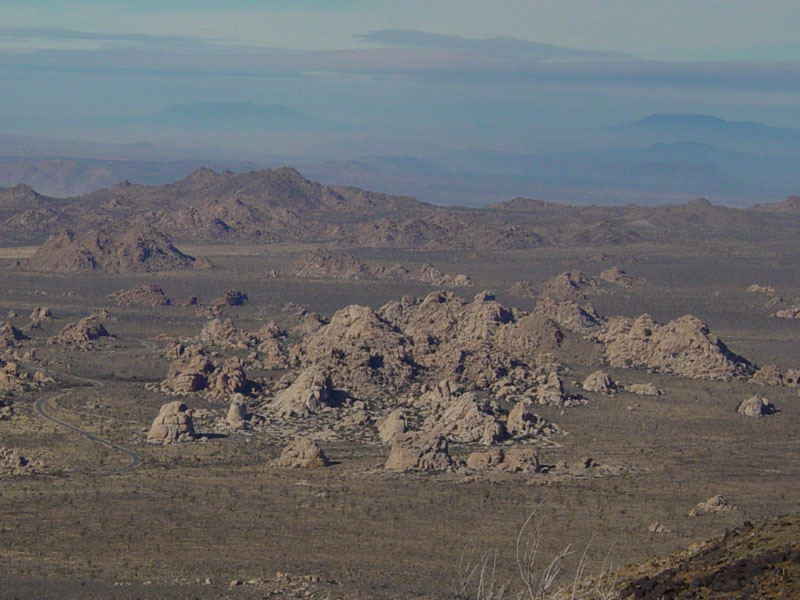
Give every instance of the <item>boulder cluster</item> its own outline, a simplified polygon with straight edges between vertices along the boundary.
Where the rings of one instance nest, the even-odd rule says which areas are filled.
[[[79,321],[67,324],[58,334],[48,339],[48,343],[52,344],[72,346],[82,350],[89,350],[93,348],[96,341],[104,338],[111,337],[103,324],[97,316],[91,316],[80,319]]]
[[[443,273],[431,264],[426,263],[415,269],[410,269],[399,263],[390,265],[378,264],[371,265],[350,254],[342,253],[334,253],[322,250],[312,250],[301,255],[294,267],[292,275],[300,278],[354,281],[387,280],[422,282],[434,286],[457,287],[471,286],[472,282],[469,277],[463,274],[453,275]]]
[[[163,289],[153,284],[143,284],[130,289],[120,290],[107,296],[119,306],[130,306],[134,305],[150,307],[167,306],[172,305],[172,300],[164,293]]]

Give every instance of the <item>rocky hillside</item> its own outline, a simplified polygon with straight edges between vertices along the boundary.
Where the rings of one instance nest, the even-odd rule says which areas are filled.
[[[792,210],[793,201],[743,210],[713,205],[701,198],[681,205],[646,207],[631,205],[615,207],[571,206],[519,198],[483,209],[434,206],[410,198],[363,191],[356,188],[328,186],[308,180],[294,169],[284,168],[239,174],[202,168],[175,183],[159,186],[136,185],[126,182],[87,195],[66,199],[47,198],[22,185],[0,191],[0,245],[35,244],[66,227],[76,230],[108,228],[112,223],[143,221],[176,241],[269,242],[317,240],[329,244],[425,249],[449,248],[514,249],[550,245],[611,245],[643,242],[690,243],[713,239],[765,240],[792,233],[800,223],[800,212]]]
[[[76,273],[97,270],[118,273],[149,272],[189,268],[195,265],[195,259],[181,252],[162,234],[151,227],[143,225],[121,230],[89,230],[78,234],[70,230],[65,230],[53,235],[23,264],[24,268],[36,271]]]
[[[752,598],[768,598],[774,600],[800,599],[800,516],[782,517],[755,527],[749,522],[699,546],[662,560],[654,561],[641,566],[626,584],[621,595],[623,599],[659,600],[663,599],[742,600]]]

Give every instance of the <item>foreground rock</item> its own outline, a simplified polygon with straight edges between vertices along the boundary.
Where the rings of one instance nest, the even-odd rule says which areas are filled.
[[[394,436],[390,454],[385,464],[385,469],[395,471],[440,471],[452,468],[454,464],[449,454],[447,440],[441,437],[435,436],[420,432],[407,432]]]
[[[774,414],[777,410],[773,404],[769,402],[766,398],[755,395],[742,401],[737,408],[737,413],[745,416],[754,417],[760,417]]]
[[[163,405],[153,422],[147,436],[147,442],[152,443],[175,443],[193,440],[195,435],[192,419],[192,413],[182,401],[174,401]]]
[[[136,305],[149,307],[168,306],[172,304],[172,300],[164,293],[163,289],[153,284],[144,284],[136,287],[111,293],[107,296],[119,306],[129,306]]]
[[[273,465],[282,467],[301,468],[318,468],[328,466],[329,462],[326,456],[320,447],[308,438],[297,438],[285,447],[282,451],[281,456],[273,461]]]

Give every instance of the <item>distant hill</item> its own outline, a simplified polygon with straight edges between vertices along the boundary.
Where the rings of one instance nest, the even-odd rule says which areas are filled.
[[[139,125],[181,129],[255,130],[294,130],[305,131],[328,130],[343,130],[347,128],[344,124],[310,115],[279,104],[267,105],[258,105],[248,102],[196,102],[198,103],[172,105],[154,114],[135,118],[125,121],[129,125]]]
[[[85,195],[66,199],[49,198],[22,186],[0,192],[0,246],[41,244],[48,236],[67,228],[75,232],[73,240],[95,239],[98,231],[109,231],[121,223],[139,223],[170,239],[186,242],[272,243],[314,240],[331,245],[409,249],[517,249],[551,245],[600,246],[653,242],[684,245],[723,240],[756,242],[778,239],[795,239],[800,220],[795,200],[743,211],[698,199],[676,205],[575,206],[519,198],[484,209],[436,206],[407,197],[365,191],[356,187],[328,186],[308,179],[291,167],[238,173],[201,168],[173,183],[157,186],[123,183]],[[73,241],[64,237],[59,244],[72,247]]]
[[[613,129],[613,133],[620,134],[629,138],[636,144],[661,142],[668,143],[691,141],[713,145],[724,149],[740,151],[755,154],[800,156],[800,130],[778,127],[773,127],[750,121],[730,121],[703,114],[654,114],[639,120],[624,124]]]

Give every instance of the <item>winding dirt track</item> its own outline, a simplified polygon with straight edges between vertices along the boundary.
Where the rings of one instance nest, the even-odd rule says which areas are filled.
[[[130,459],[128,463],[118,468],[91,475],[97,477],[102,477],[120,474],[135,468],[141,463],[141,456],[135,452],[122,447],[110,441],[99,437],[90,432],[81,429],[58,419],[47,413],[45,409],[46,403],[59,397],[65,395],[69,392],[59,392],[44,396],[36,400],[33,406],[35,412],[45,419],[55,423],[77,433],[81,434],[94,441],[127,455]],[[97,382],[91,382],[92,387],[98,387],[102,385]]]

